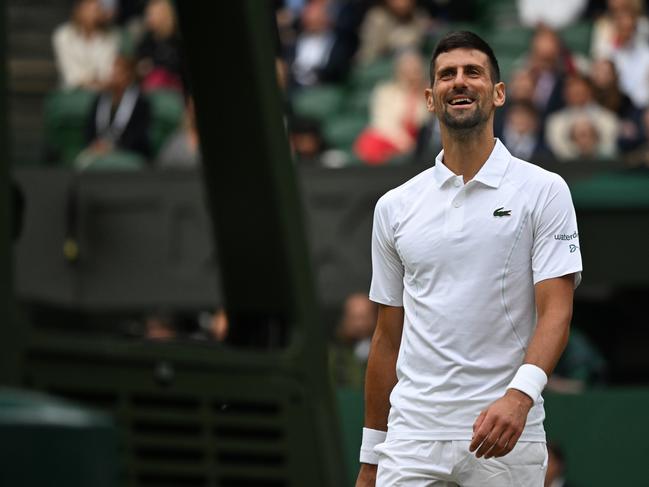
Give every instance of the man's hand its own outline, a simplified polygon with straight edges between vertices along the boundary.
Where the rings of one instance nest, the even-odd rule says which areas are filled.
[[[377,465],[369,464],[362,463],[360,469],[359,474],[356,481],[355,487],[375,487],[376,478],[377,470]]]
[[[501,457],[507,454],[513,449],[521,435],[525,426],[528,413],[533,404],[532,398],[515,389],[508,389],[504,396],[493,403],[480,414],[473,426],[474,435],[469,448],[471,452],[476,452],[476,457],[481,458]]]

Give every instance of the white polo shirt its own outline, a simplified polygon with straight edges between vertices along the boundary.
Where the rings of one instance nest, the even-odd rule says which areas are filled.
[[[575,273],[575,286],[579,283],[582,267],[575,213],[568,187],[560,176],[512,156],[497,139],[492,153],[477,175],[466,184],[443,164],[443,151],[437,156],[435,165],[380,198],[375,209],[372,243],[372,280],[369,299],[387,305],[404,307],[405,320],[396,369],[398,381],[390,396],[391,406],[388,424],[388,439],[471,440],[473,423],[482,410],[505,393],[507,386],[522,363],[536,324],[534,285],[542,280]],[[531,409],[521,441],[545,441],[543,400],[539,399]]]

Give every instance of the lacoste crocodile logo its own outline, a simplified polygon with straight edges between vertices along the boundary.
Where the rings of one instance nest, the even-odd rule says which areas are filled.
[[[499,207],[501,208],[496,209],[493,214],[496,217],[511,216],[511,211],[513,210],[504,210],[504,207]]]

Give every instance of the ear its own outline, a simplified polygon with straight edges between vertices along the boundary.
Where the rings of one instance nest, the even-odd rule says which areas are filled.
[[[433,93],[432,88],[426,88],[424,93],[425,95],[426,105],[427,109],[430,113],[434,113],[434,108]]]
[[[506,96],[506,90],[504,82],[499,82],[494,85],[494,107],[501,107],[505,104]]]

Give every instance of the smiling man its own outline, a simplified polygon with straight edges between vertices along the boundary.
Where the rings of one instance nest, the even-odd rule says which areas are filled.
[[[494,53],[483,40],[471,32],[454,32],[441,39],[431,58],[431,84],[424,94],[428,110],[439,118],[443,148],[432,167],[382,197],[376,205],[372,241],[373,275],[369,297],[380,306],[367,369],[365,422],[357,486],[444,487],[542,487],[547,463],[542,391],[567,341],[572,311],[573,289],[579,282],[582,269],[575,214],[568,187],[559,176],[512,156],[493,134],[493,112],[505,103],[505,88]],[[570,242],[555,235],[576,235]]]

